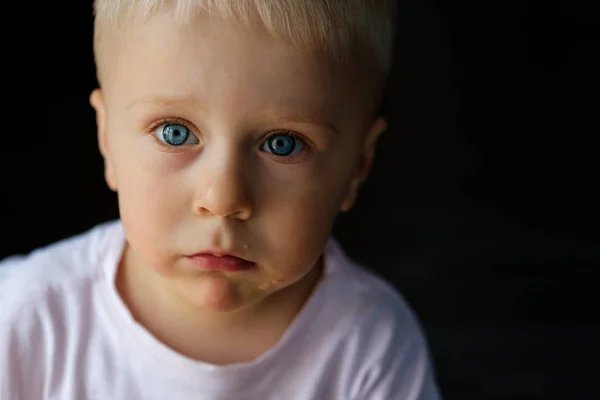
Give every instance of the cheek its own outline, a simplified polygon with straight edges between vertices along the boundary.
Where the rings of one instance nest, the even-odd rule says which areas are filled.
[[[173,241],[165,239],[174,235],[183,210],[188,210],[185,206],[185,195],[182,191],[182,186],[173,175],[166,171],[162,171],[141,155],[139,149],[131,149],[127,146],[123,146],[121,153],[116,154],[113,162],[118,180],[118,191],[120,216],[131,246],[149,265],[164,265],[166,256]]]
[[[165,161],[165,155],[158,152],[150,143],[150,139],[144,136],[137,136],[123,132],[118,133],[123,137],[117,144],[114,154],[113,162],[117,178],[119,199],[127,207],[126,212],[134,214],[147,214],[153,217],[145,222],[154,221],[157,217],[160,221],[163,214],[172,212],[180,207],[180,202],[184,201],[182,189],[183,185],[179,180],[178,173]]]
[[[161,265],[165,265],[166,258],[169,253],[169,247],[170,243],[165,239],[173,229],[170,225],[172,222],[165,213],[161,213],[161,207],[157,204],[155,198],[148,201],[141,202],[136,200],[139,194],[132,190],[131,192],[119,193],[119,201],[120,217],[124,228],[127,233],[128,242],[138,256],[142,258],[145,263],[156,269]]]
[[[149,226],[162,225],[167,221],[176,219],[177,213],[181,213],[183,203],[185,202],[185,196],[174,177],[167,178],[145,170],[139,167],[133,166],[119,177],[120,183],[118,191],[119,201],[123,217],[130,218],[134,218],[144,225]]]
[[[314,265],[318,261],[329,235],[338,210],[338,193],[326,191],[324,193],[310,192],[305,196],[291,195],[287,196],[280,194],[272,197],[279,200],[270,202],[266,208],[268,212],[267,217],[262,221],[263,225],[261,240],[270,259],[270,268],[273,277],[271,284],[277,287],[288,286],[303,277]]]
[[[333,154],[333,157],[329,157],[304,170],[294,171],[292,165],[288,174],[272,174],[260,182],[270,182],[261,188],[261,209],[264,214],[261,220],[261,235],[265,250],[273,261],[276,276],[291,280],[301,277],[318,259],[328,238],[342,202],[346,196],[348,186],[352,173],[351,162],[341,154]]]

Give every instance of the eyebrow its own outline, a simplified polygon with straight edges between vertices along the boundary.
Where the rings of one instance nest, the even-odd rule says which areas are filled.
[[[290,122],[305,123],[318,126],[327,130],[335,134],[340,134],[339,130],[333,124],[318,117],[305,115],[296,115],[298,116],[275,117],[274,119],[279,122]]]
[[[154,105],[170,107],[175,107],[188,106],[191,104],[193,107],[205,109],[206,107],[202,102],[192,98],[183,96],[151,96],[135,100],[126,106],[126,109],[128,109],[142,105]],[[288,116],[275,116],[271,118],[281,123],[290,122],[309,124],[321,127],[337,135],[341,134],[334,124],[316,116],[304,115],[292,115]]]
[[[205,108],[202,102],[188,97],[182,96],[151,96],[135,100],[126,106],[126,110],[137,106],[150,104],[155,105],[164,106],[175,107],[192,104],[194,107]]]

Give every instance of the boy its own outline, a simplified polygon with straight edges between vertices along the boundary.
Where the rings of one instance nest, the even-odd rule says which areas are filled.
[[[257,0],[95,1],[95,52],[100,86],[89,99],[96,112],[100,150],[104,158],[106,184],[118,193],[120,219],[0,265],[0,399],[170,399],[324,399],[439,399],[425,341],[415,317],[399,295],[389,285],[348,259],[329,232],[337,215],[350,209],[373,161],[375,143],[387,124],[376,112],[391,59],[393,1]]]

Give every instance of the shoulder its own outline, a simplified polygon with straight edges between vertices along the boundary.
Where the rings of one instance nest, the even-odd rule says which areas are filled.
[[[359,399],[384,398],[398,398],[420,400],[440,399],[438,393],[433,374],[426,336],[417,315],[399,291],[384,279],[367,268],[347,257],[336,242],[336,262],[341,285],[344,291],[341,295],[345,310],[353,314],[353,323],[346,335],[347,361],[352,367],[354,375],[352,392],[352,398]]]
[[[340,296],[345,307],[354,313],[356,330],[360,331],[364,330],[376,332],[393,330],[408,336],[421,334],[421,327],[414,311],[401,293],[389,282],[365,266],[353,260],[347,256],[338,242],[333,240],[328,243],[328,256],[327,261],[332,264],[331,272],[335,277],[337,290],[341,291]]]
[[[56,355],[55,349],[67,347],[66,340],[76,340],[78,332],[77,324],[90,315],[91,289],[102,273],[103,258],[115,244],[114,238],[120,226],[116,221],[96,226],[88,231],[36,250],[26,255],[13,256],[0,262],[0,348],[11,349],[4,353],[0,351],[0,398],[44,398],[42,377],[49,373]]]
[[[26,255],[16,255],[0,261],[0,308],[2,312],[0,316],[0,324],[7,323],[11,316],[15,316],[29,306],[34,307],[45,301],[52,294],[94,278],[99,272],[103,254],[109,243],[110,234],[119,227],[117,220],[102,224],[98,225],[87,231],[41,248],[37,249]]]

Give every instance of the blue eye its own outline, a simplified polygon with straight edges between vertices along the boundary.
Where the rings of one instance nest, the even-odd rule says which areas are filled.
[[[193,135],[189,129],[183,125],[175,123],[170,123],[162,126],[157,130],[157,135],[160,140],[165,143],[171,146],[181,146],[184,144],[195,144],[199,142],[197,138]],[[187,143],[191,140],[191,143]]]
[[[295,137],[289,134],[277,134],[268,138],[265,142],[262,147],[263,150],[281,157],[284,157],[292,155],[304,150],[305,146],[303,142]]]

